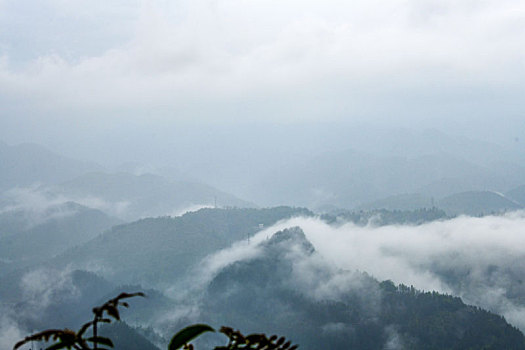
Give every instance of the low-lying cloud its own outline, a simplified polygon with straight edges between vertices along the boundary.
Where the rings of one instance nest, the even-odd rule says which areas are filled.
[[[11,349],[15,343],[19,341],[29,334],[35,332],[35,329],[43,319],[49,320],[49,315],[45,316],[47,308],[67,301],[78,300],[81,296],[81,291],[73,284],[73,271],[68,267],[63,269],[45,268],[38,268],[25,273],[21,278],[18,285],[21,294],[20,296],[21,302],[12,304],[0,302],[0,349]]]
[[[7,309],[0,306],[0,349],[11,349],[15,343],[23,338],[27,334],[26,330],[20,328],[18,324],[13,316],[12,311]]]
[[[424,290],[441,292],[459,296],[467,303],[476,305],[505,316],[508,321],[525,330],[525,306],[520,302],[525,294],[523,283],[525,279],[525,270],[520,268],[525,257],[525,236],[522,231],[525,226],[525,212],[520,211],[501,216],[471,217],[461,217],[444,221],[437,221],[418,226],[398,225],[377,227],[372,225],[360,226],[348,223],[337,226],[329,225],[317,218],[294,218],[277,224],[255,235],[250,242],[239,243],[228,250],[222,251],[209,258],[207,268],[210,277],[217,271],[234,261],[254,258],[258,255],[257,245],[274,233],[285,228],[299,226],[319,254],[305,259],[298,259],[294,267],[297,282],[311,280],[308,276],[320,269],[351,272],[334,274],[328,282],[329,288],[308,288],[315,298],[333,298],[336,290],[343,292],[352,285],[352,272],[359,271],[366,272],[380,280],[390,280]]]
[[[33,314],[38,314],[38,312],[43,310],[53,303],[62,302],[64,298],[71,298],[75,299],[80,297],[80,292],[73,283],[72,278],[72,270],[68,268],[61,270],[46,268],[41,268],[29,272],[24,275],[21,280],[20,285],[23,295],[23,299],[27,304]]]
[[[175,217],[181,216],[187,213],[194,212],[195,212],[201,209],[209,208],[213,208],[214,206],[210,204],[195,204],[182,208],[178,208],[175,210],[173,212],[170,216]]]
[[[0,202],[0,214],[8,212],[21,211],[25,213],[28,227],[40,224],[52,219],[70,216],[77,214],[78,210],[64,204],[73,202],[93,209],[97,209],[115,217],[121,217],[126,215],[130,203],[127,201],[110,201],[94,196],[82,196],[56,193],[53,189],[37,185],[29,187],[17,187],[4,192],[2,202]]]
[[[23,212],[26,228],[43,223],[49,220],[57,218],[61,218],[73,215],[78,211],[76,209],[60,206],[68,202],[67,198],[60,196],[52,196],[40,187],[36,185],[32,187],[21,188],[17,187],[7,191],[2,194],[2,202],[0,202],[0,214],[11,212]]]

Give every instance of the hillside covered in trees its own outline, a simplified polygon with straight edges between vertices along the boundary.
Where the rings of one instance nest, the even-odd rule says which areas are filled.
[[[21,331],[50,328],[78,328],[91,308],[122,290],[144,292],[148,297],[133,300],[130,308],[122,311],[122,322],[101,329],[102,334],[115,338],[115,350],[165,349],[170,336],[188,324],[205,322],[216,328],[226,325],[247,333],[260,332],[283,335],[304,349],[328,348],[333,349],[525,349],[525,339],[522,333],[501,316],[476,306],[467,305],[459,297],[434,291],[425,291],[387,280],[382,281],[366,272],[338,267],[317,249],[300,227],[290,227],[286,224],[317,222],[310,210],[281,207],[270,209],[205,209],[179,217],[147,219],[115,227],[101,235],[52,259],[36,268],[22,268],[1,277],[0,296],[4,313]],[[323,225],[330,225],[370,229],[370,223],[386,228],[393,223],[410,223],[425,230],[425,222],[434,217],[440,222],[447,223],[438,210],[411,212],[342,213],[337,217],[324,217]],[[224,341],[221,335],[209,333],[194,341],[197,348],[211,348]],[[436,269],[453,286],[462,281],[461,277]],[[96,266],[97,262],[107,269],[87,272],[82,267]]]

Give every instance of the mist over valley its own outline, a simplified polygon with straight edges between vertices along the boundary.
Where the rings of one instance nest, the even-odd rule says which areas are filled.
[[[357,349],[386,350],[413,349],[525,349],[525,204],[524,3],[519,1],[288,1],[121,1],[104,2],[0,0],[0,349],[69,349],[86,350],[109,347],[119,350],[200,349],[253,348],[265,342],[277,350]]]

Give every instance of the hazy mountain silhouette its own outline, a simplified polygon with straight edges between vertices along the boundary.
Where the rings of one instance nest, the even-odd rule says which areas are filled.
[[[30,186],[34,184],[55,184],[91,171],[98,171],[102,170],[102,166],[92,163],[84,162],[68,158],[57,154],[48,150],[44,147],[36,144],[31,144],[27,143],[13,146],[0,142],[0,162],[1,166],[0,177],[0,192],[15,187],[23,187]]]
[[[126,220],[135,220],[139,218],[167,215],[175,215],[185,209],[201,206],[210,206],[245,207],[254,205],[217,189],[200,183],[170,180],[162,176],[150,174],[136,175],[128,173],[103,173],[99,172],[86,174],[55,186],[52,190],[56,194],[72,198],[87,199],[92,198],[102,201],[112,213]]]
[[[88,208],[72,202],[49,206],[44,212],[36,213],[22,209],[7,211],[0,214],[0,259],[7,263],[0,274],[26,266],[30,266],[47,260],[54,256],[63,252],[67,249],[88,241],[114,225],[121,223],[118,219],[110,217],[99,210]]]

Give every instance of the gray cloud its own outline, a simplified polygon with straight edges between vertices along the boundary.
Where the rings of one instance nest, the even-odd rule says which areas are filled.
[[[22,339],[27,334],[26,330],[21,329],[15,320],[13,312],[4,307],[0,307],[0,348],[5,349],[11,349],[16,342]]]
[[[518,73],[523,62],[524,4],[518,1],[487,1],[482,3],[469,1],[364,1],[344,2],[286,1],[246,2],[231,0],[218,2],[206,1],[184,1],[180,2],[148,1],[137,4],[112,6],[98,3],[94,10],[79,2],[48,1],[46,11],[66,19],[97,14],[116,25],[132,21],[125,34],[114,35],[120,39],[105,49],[69,57],[50,44],[21,68],[13,68],[14,47],[5,43],[0,68],[0,88],[7,111],[20,112],[17,101],[23,99],[42,117],[65,123],[73,115],[89,124],[87,117],[93,118],[93,112],[104,112],[104,123],[134,120],[149,122],[152,114],[156,120],[177,120],[190,118],[230,119],[239,117],[230,113],[235,109],[251,110],[241,118],[285,120],[379,117],[387,111],[399,114],[439,113],[446,111],[464,112],[480,101],[494,108],[504,108],[501,101],[518,100],[514,92],[523,88],[523,76]],[[9,8],[11,16],[19,14],[20,9]],[[87,27],[79,27],[70,34],[87,31]],[[429,105],[440,110],[429,113]],[[49,33],[59,29],[43,27]],[[13,25],[4,17],[4,26]],[[65,40],[64,47],[75,45]],[[271,107],[263,101],[273,100]],[[59,28],[61,32],[68,32],[68,28]]]

